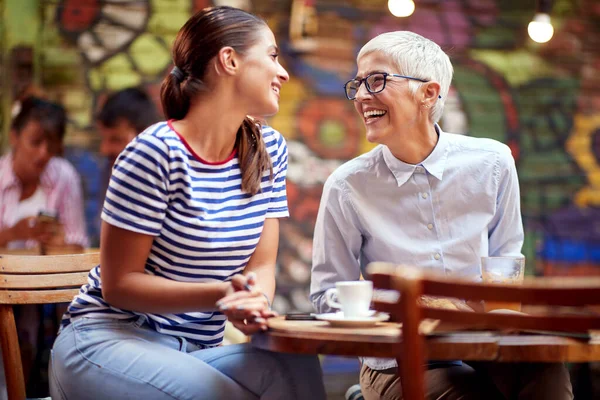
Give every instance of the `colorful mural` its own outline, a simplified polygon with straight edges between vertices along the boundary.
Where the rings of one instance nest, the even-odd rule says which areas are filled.
[[[553,274],[573,273],[597,274],[600,270],[600,102],[600,50],[600,6],[593,0],[556,0],[554,6],[555,37],[547,45],[537,45],[528,38],[525,30],[535,8],[534,0],[425,0],[418,2],[416,12],[408,19],[390,17],[384,1],[309,0],[311,29],[289,39],[291,1],[257,0],[243,4],[252,4],[254,11],[264,16],[276,34],[282,53],[282,62],[291,74],[291,82],[281,90],[281,111],[268,122],[285,135],[289,143],[290,157],[288,189],[291,217],[282,223],[277,310],[310,310],[307,298],[312,246],[311,239],[323,183],[336,166],[372,148],[364,139],[362,125],[342,91],[342,85],[355,71],[355,56],[361,45],[377,34],[388,30],[412,30],[437,42],[453,59],[455,75],[442,123],[444,130],[501,140],[510,146],[517,161],[522,190],[523,213],[526,230],[525,251],[530,272]],[[70,109],[73,123],[69,138],[71,145],[93,152],[94,144],[92,123],[94,108],[107,92],[134,85],[143,85],[157,98],[159,83],[170,66],[169,46],[180,26],[194,10],[210,5],[211,1],[171,0],[124,1],[66,0],[45,4],[44,86],[61,98]],[[68,81],[67,75],[79,77]]]

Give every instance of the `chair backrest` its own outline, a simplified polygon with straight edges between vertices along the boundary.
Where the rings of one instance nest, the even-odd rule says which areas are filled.
[[[25,304],[35,304],[64,303],[69,302],[77,295],[82,284],[86,283],[89,270],[99,264],[99,253],[56,255],[10,255],[0,254],[0,340],[9,400],[25,400],[25,387],[18,340],[12,305]]]
[[[410,379],[403,379],[402,386],[405,398],[422,399],[424,395],[423,389],[424,381],[424,341],[419,332],[419,326],[422,320],[428,318],[455,323],[467,327],[574,332],[584,332],[594,329],[600,329],[600,314],[591,311],[584,306],[600,305],[600,278],[536,278],[526,279],[522,285],[492,284],[448,278],[444,275],[427,272],[413,267],[386,263],[371,263],[367,268],[375,288],[398,291],[400,294],[395,301],[375,301],[375,308],[392,314],[395,319],[402,322],[402,353],[397,356],[402,376],[402,371],[410,371]],[[553,308],[547,313],[529,315],[520,313],[490,313],[441,308],[432,308],[423,305],[420,300],[423,296],[437,296],[469,300],[551,306],[578,307],[576,311],[572,308],[566,312],[558,312]]]
[[[78,254],[47,256],[17,255],[0,255],[0,304],[34,304],[55,303],[71,301],[78,292],[80,286],[86,281],[89,270],[99,264],[99,253],[90,253],[88,254]]]

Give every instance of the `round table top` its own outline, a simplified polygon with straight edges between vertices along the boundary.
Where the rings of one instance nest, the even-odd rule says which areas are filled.
[[[434,329],[432,334],[426,336],[427,359],[444,360],[468,360],[514,362],[577,362],[600,361],[600,333],[591,331],[588,338],[577,338],[559,335],[527,333],[528,334],[509,334],[497,331],[461,331],[438,333]],[[252,342],[256,347],[273,351],[312,354],[328,354],[348,356],[364,356],[393,358],[399,353],[401,337],[401,325],[394,323],[380,323],[375,326],[366,328],[350,328],[332,327],[327,321],[290,321],[281,316],[268,321],[269,330],[253,336]]]

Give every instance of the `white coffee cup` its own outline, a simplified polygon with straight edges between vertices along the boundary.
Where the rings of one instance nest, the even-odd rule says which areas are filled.
[[[369,309],[373,294],[373,285],[371,281],[341,281],[336,283],[336,287],[328,289],[325,293],[325,299],[327,304],[331,307],[341,309],[346,318],[364,317],[369,315]],[[339,302],[333,301],[333,296],[336,296]]]

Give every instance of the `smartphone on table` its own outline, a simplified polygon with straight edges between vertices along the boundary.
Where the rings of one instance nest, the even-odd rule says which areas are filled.
[[[288,320],[294,320],[303,321],[316,320],[315,314],[313,313],[289,313],[285,315],[285,319]]]

